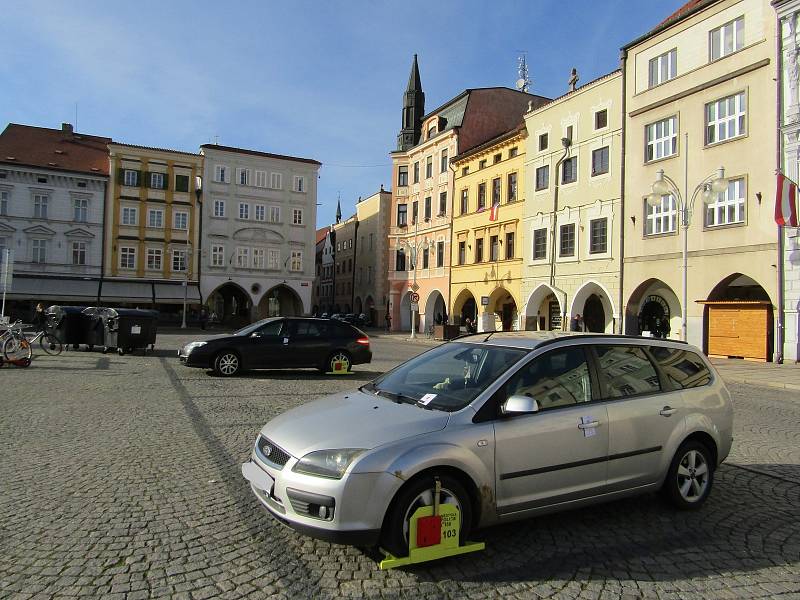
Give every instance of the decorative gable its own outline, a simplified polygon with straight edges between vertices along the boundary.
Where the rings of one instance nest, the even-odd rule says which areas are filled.
[[[52,236],[57,235],[55,231],[49,228],[42,225],[37,225],[30,227],[23,230],[26,234],[33,235],[41,235]]]
[[[80,228],[76,228],[65,232],[65,236],[71,238],[76,238],[91,239],[95,237],[95,235],[88,231]]]

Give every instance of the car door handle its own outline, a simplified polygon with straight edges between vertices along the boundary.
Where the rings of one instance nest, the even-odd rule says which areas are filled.
[[[669,417],[673,415],[678,410],[675,408],[673,408],[669,406],[665,406],[658,412],[662,416]]]
[[[600,425],[599,421],[594,421],[582,423],[578,423],[578,428],[582,430],[594,428],[599,426]]]

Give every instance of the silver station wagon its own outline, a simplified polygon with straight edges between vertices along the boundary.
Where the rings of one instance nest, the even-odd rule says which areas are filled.
[[[241,468],[255,495],[273,516],[302,533],[335,542],[366,546],[379,545],[396,555],[407,555],[410,517],[419,506],[432,505],[437,479],[440,485],[440,502],[455,505],[461,512],[461,541],[477,528],[658,490],[679,509],[700,508],[711,490],[714,471],[731,449],[733,417],[730,395],[716,371],[698,349],[684,343],[638,337],[540,332],[497,332],[467,336],[431,349],[354,391],[332,395],[288,411],[265,425],[257,438],[250,461]]]

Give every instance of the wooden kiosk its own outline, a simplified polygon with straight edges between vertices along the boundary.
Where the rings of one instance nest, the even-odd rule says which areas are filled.
[[[772,305],[767,301],[722,300],[718,301],[698,301],[698,303],[705,305],[708,311],[707,348],[708,355],[714,357],[739,357],[752,360],[767,361],[771,359]]]

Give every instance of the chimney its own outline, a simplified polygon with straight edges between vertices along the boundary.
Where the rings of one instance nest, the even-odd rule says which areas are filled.
[[[70,137],[73,133],[73,125],[69,123],[62,123],[61,129],[62,133]]]

